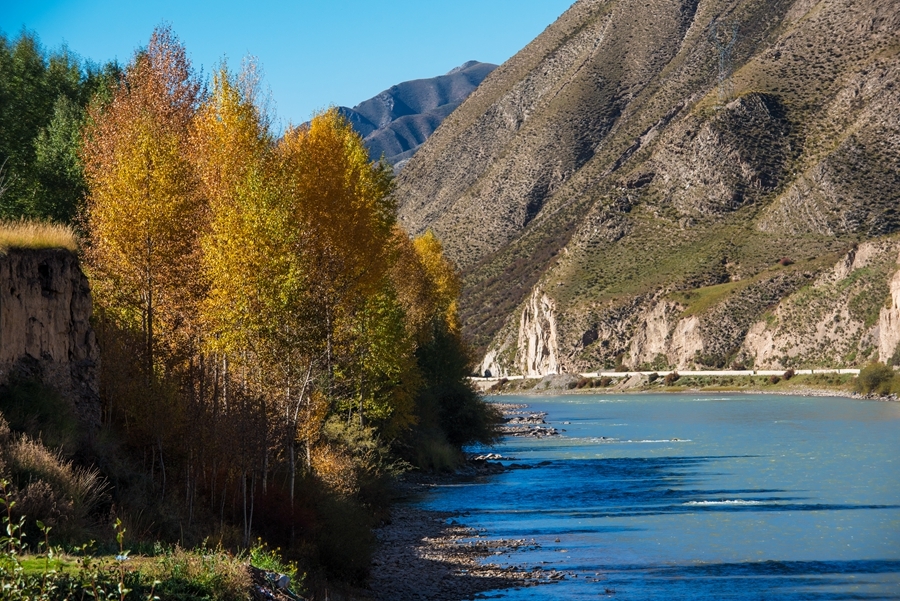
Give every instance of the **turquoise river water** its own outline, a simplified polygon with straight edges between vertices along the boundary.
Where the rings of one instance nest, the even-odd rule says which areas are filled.
[[[704,600],[847,600],[900,599],[900,404],[839,398],[725,394],[500,397],[501,402],[528,403],[530,410],[548,412],[547,422],[566,431],[555,439],[509,438],[495,451],[532,467],[464,483],[439,487],[420,503],[427,508],[466,512],[460,521],[493,537],[535,540],[541,548],[490,558],[486,562],[571,571],[576,574],[557,584],[487,593],[484,597],[513,600],[613,598],[619,600],[693,599]]]

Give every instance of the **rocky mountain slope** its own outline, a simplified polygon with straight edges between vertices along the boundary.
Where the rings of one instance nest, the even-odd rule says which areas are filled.
[[[496,71],[444,122],[399,175],[397,193],[403,223],[413,235],[431,228],[464,272],[463,325],[492,373],[547,373],[623,366],[755,366],[857,365],[871,359],[898,360],[898,231],[900,227],[900,9],[892,0],[579,0],[540,36]]]
[[[497,65],[470,61],[439,77],[409,81],[394,86],[352,108],[340,107],[341,111],[364,138],[373,158],[377,159],[383,155],[388,162],[400,168],[415,152],[418,148],[437,128],[446,117],[461,104]]]

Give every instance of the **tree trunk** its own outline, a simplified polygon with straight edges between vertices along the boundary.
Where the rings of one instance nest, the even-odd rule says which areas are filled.
[[[161,443],[161,438],[157,436],[157,443],[159,451],[160,466],[161,470],[162,482],[162,488],[161,499],[164,500],[165,499],[166,485],[166,470],[163,455],[163,449]]]
[[[246,470],[243,470],[241,478],[242,482],[243,508],[243,530],[244,546],[249,547],[248,511],[247,502],[247,493]]]

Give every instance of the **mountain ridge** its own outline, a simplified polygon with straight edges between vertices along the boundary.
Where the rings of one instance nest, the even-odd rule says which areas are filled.
[[[465,63],[440,76],[401,82],[352,108],[337,107],[363,138],[374,160],[383,156],[390,163],[396,166],[411,157],[422,143],[438,128],[443,120],[465,100],[497,66],[472,60]]]
[[[843,313],[857,325],[831,337],[818,356],[793,357],[755,352],[744,342],[769,313],[815,282],[856,246],[900,231],[900,125],[891,117],[900,105],[900,15],[891,1],[821,0],[682,0],[580,0],[519,53],[498,68],[442,125],[399,174],[396,193],[402,223],[413,235],[431,229],[463,271],[465,283],[461,306],[464,329],[494,373],[517,373],[534,364],[569,372],[652,363],[640,347],[653,314],[666,313],[662,339],[684,336],[691,353],[660,344],[656,363],[681,367],[759,361],[761,365],[793,366],[796,361],[857,364],[871,358],[891,359],[878,342],[878,307],[889,305],[888,283],[897,264],[885,250],[877,281],[848,274],[868,309]],[[688,293],[711,300],[697,315],[691,334],[679,333]],[[720,53],[713,38],[737,31],[736,37],[720,87]],[[731,285],[725,297],[707,288]],[[536,357],[538,347],[559,356]]]

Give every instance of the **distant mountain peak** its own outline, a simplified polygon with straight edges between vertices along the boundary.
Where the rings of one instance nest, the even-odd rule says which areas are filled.
[[[384,158],[399,169],[452,111],[464,101],[497,66],[476,61],[468,61],[443,75],[432,78],[412,80],[395,85],[352,108],[337,107],[364,138],[373,159]]]
[[[471,67],[482,64],[478,62],[480,61],[470,60],[450,70],[446,75],[452,75],[463,71]]]

